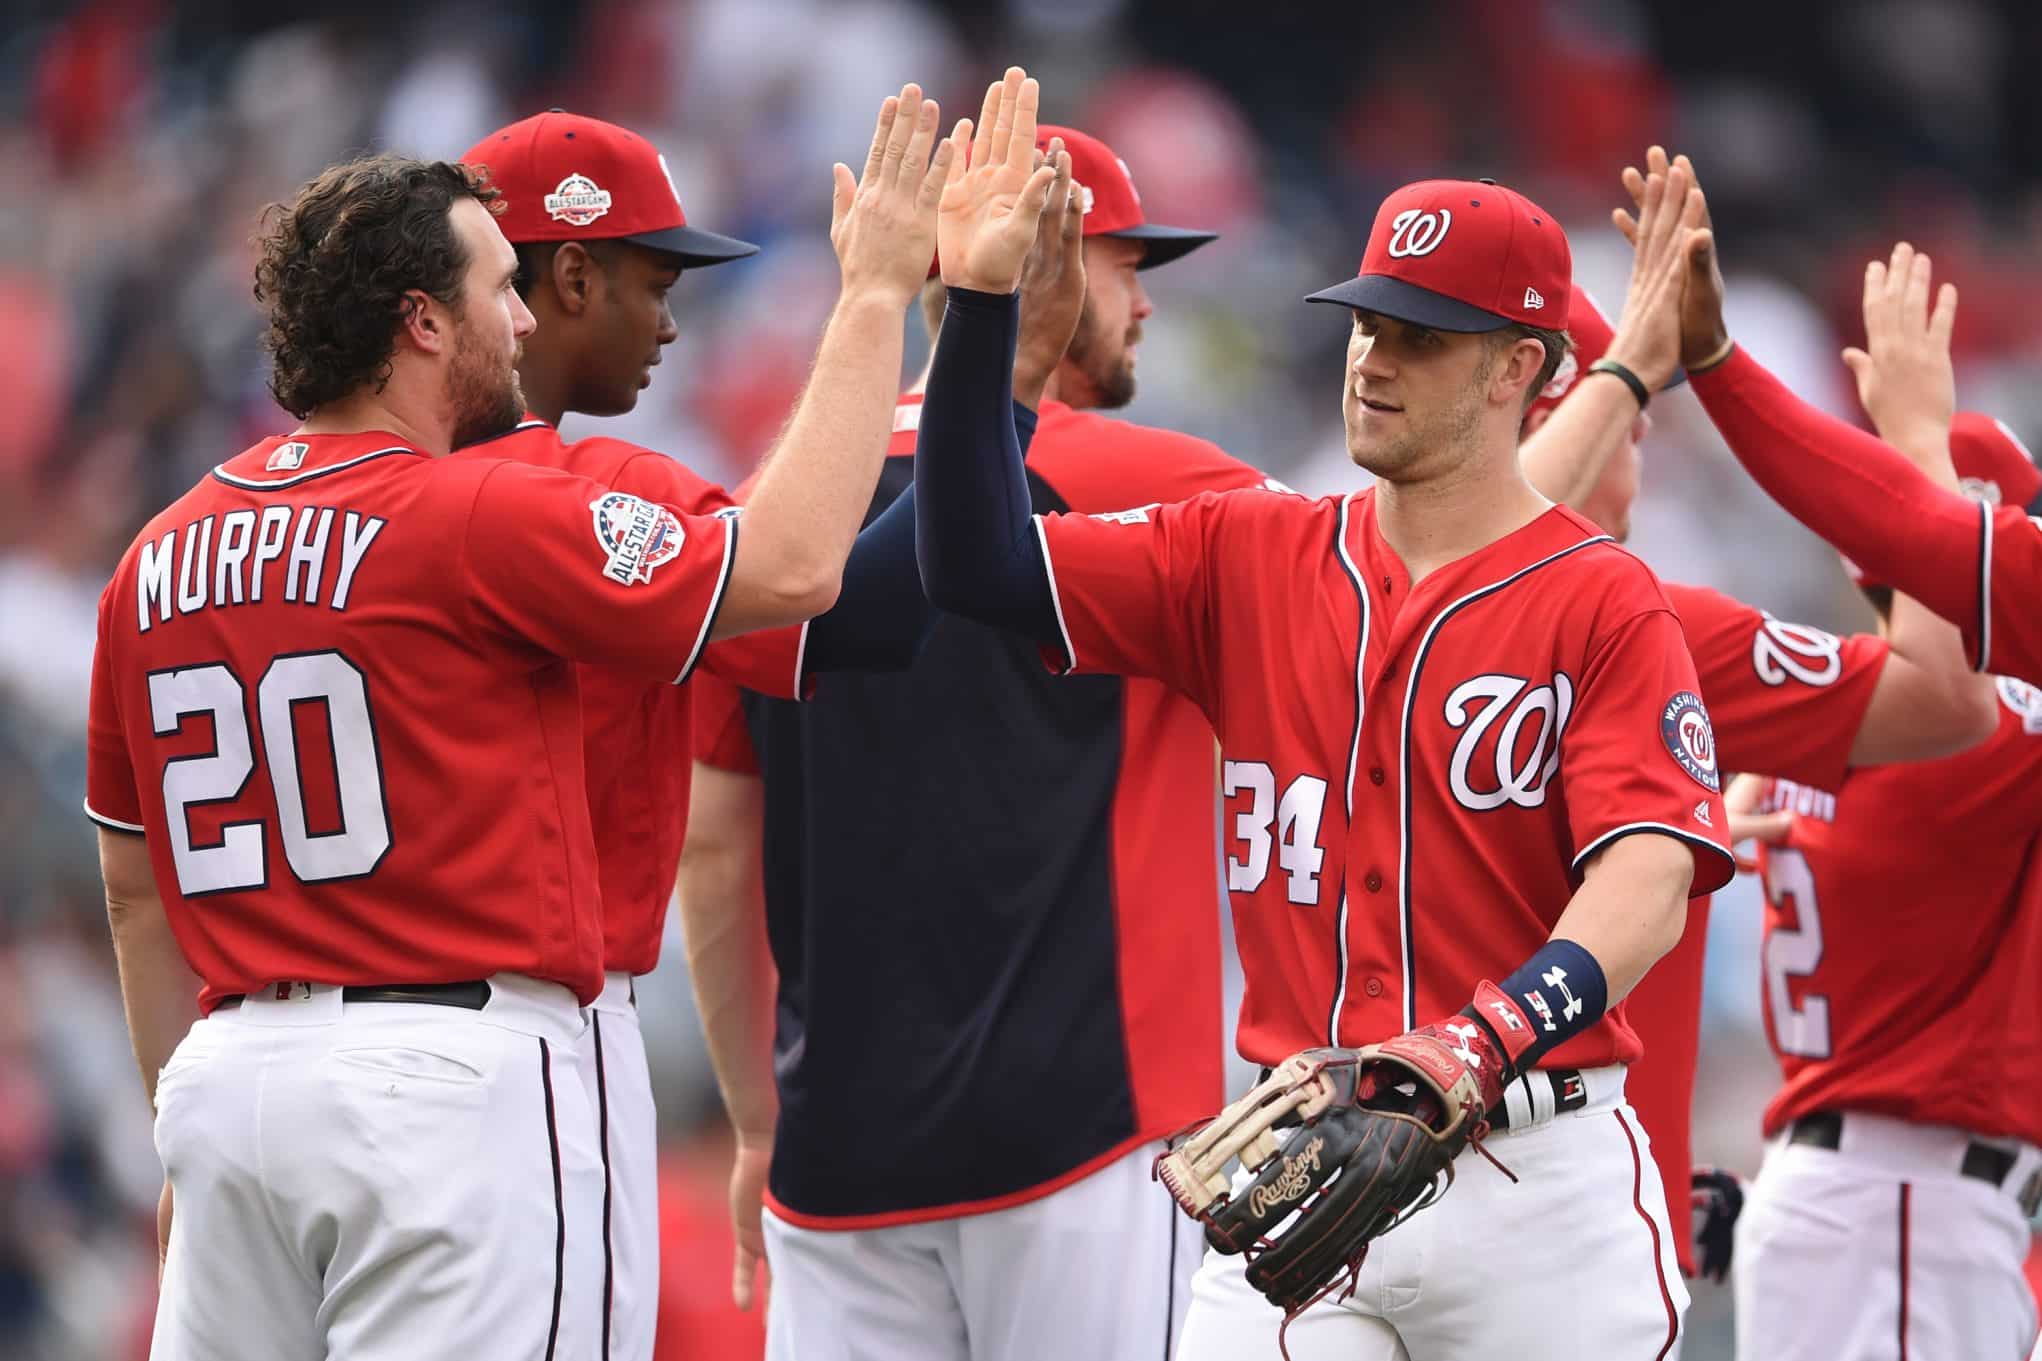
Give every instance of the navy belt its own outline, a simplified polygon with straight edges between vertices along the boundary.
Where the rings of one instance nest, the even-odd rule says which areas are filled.
[[[471,1010],[482,1010],[491,998],[491,988],[486,980],[446,983],[368,986],[348,984],[341,989],[343,1003],[403,1003],[445,1006]],[[240,1006],[244,999],[244,994],[234,994],[221,998],[215,1009],[230,1009]]]

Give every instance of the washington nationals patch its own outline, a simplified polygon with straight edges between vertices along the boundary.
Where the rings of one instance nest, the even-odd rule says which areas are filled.
[[[1720,778],[1711,724],[1701,698],[1691,691],[1681,691],[1672,696],[1662,708],[1661,727],[1662,739],[1671,756],[1690,777],[1712,793],[1720,792]]]

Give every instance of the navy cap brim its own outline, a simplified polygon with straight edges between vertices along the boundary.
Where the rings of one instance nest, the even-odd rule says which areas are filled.
[[[1136,270],[1145,270],[1171,262],[1216,239],[1219,233],[1165,226],[1160,224],[1144,224],[1124,229],[1100,234],[1109,237],[1142,241],[1147,249]]]
[[[686,268],[698,268],[747,257],[759,253],[759,245],[692,227],[680,226],[660,231],[635,234],[620,239],[679,257]]]
[[[1305,300],[1364,310],[1441,331],[1464,333],[1490,332],[1511,324],[1510,319],[1410,283],[1383,275],[1362,275],[1307,296]]]

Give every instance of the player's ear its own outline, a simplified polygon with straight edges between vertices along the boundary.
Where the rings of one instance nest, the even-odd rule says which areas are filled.
[[[1493,399],[1514,404],[1521,409],[1544,364],[1545,352],[1543,343],[1533,337],[1521,336],[1514,340],[1500,363],[1496,365],[1492,394]]]
[[[401,299],[399,334],[417,349],[427,354],[437,354],[449,347],[451,336],[444,308],[424,290],[413,289],[406,292]]]
[[[599,267],[587,248],[578,242],[562,242],[552,255],[549,275],[551,286],[560,310],[568,316],[580,315],[588,306],[592,299]]]

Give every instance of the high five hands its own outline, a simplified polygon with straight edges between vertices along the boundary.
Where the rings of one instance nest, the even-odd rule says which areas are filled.
[[[1070,174],[1068,152],[1038,166],[1035,144],[1040,97],[1039,84],[1019,67],[1009,67],[1002,81],[989,86],[976,129],[970,119],[960,120],[948,141],[952,148],[940,201],[937,230],[942,276],[947,286],[994,293],[1015,292],[1034,244],[1052,186],[1060,177],[1067,183]]]
[[[1635,248],[1641,241],[1640,223],[1656,181],[1662,199],[1677,172],[1683,181],[1683,204],[1690,196],[1700,204],[1692,222],[1696,229],[1688,239],[1679,315],[1680,362],[1691,374],[1712,367],[1728,356],[1731,346],[1723,318],[1724,287],[1707,206],[1690,160],[1684,155],[1669,159],[1663,147],[1653,146],[1647,151],[1645,171],[1626,166],[1621,179],[1639,217],[1621,208],[1613,211],[1612,220]]]

